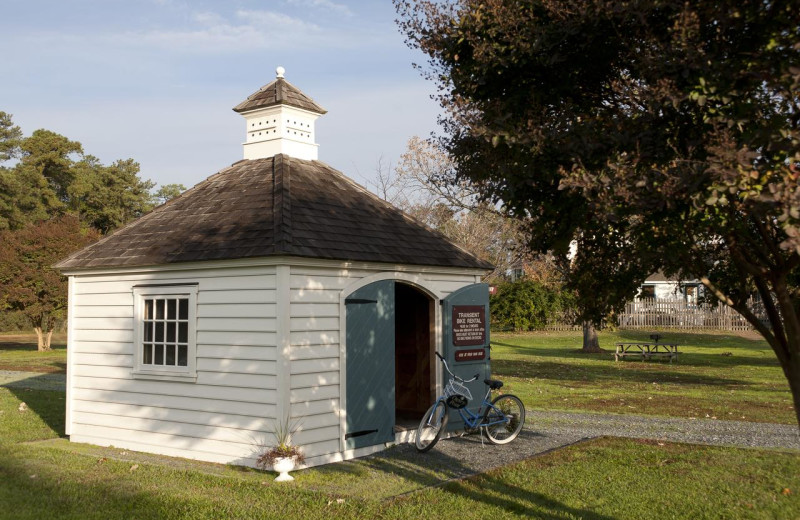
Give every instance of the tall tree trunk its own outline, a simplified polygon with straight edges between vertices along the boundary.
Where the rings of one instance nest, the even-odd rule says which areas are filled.
[[[591,322],[585,321],[583,323],[583,341],[582,352],[587,353],[596,353],[603,352],[599,345],[599,341],[596,329]]]
[[[46,332],[40,327],[35,327],[35,331],[37,335],[38,343],[38,351],[51,351],[51,339],[53,332],[53,330]]]

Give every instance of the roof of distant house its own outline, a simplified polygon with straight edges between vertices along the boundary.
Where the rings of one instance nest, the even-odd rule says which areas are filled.
[[[462,249],[437,232],[425,226],[345,177],[342,173],[321,162],[303,160],[280,154],[273,157],[240,161],[210,177],[184,193],[102,240],[75,253],[55,266],[60,270],[155,265],[199,261],[263,257],[279,255],[337,260],[490,269],[491,265]]]

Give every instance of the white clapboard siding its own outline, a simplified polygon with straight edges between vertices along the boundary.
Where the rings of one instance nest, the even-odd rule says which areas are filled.
[[[240,360],[245,361],[253,360],[258,361],[275,361],[277,358],[277,348],[273,346],[214,345],[209,345],[205,344],[197,346],[197,351],[198,363],[202,358],[213,359]]]
[[[133,356],[128,353],[124,354],[112,353],[94,353],[74,352],[74,362],[77,367],[85,365],[89,366],[112,367],[122,367],[127,369],[129,374],[133,364]]]
[[[206,460],[205,454],[225,455],[232,461],[238,458],[252,457],[257,455],[263,449],[255,443],[259,440],[254,438],[252,443],[246,438],[241,442],[219,441],[172,433],[148,432],[127,427],[104,426],[74,422],[75,431],[73,435],[80,438],[84,436],[110,440],[108,444],[117,447],[129,447],[129,443],[184,450],[189,450],[197,454],[193,458]],[[169,454],[169,450],[155,452]],[[142,451],[154,452],[150,448]]]
[[[234,456],[199,450],[193,447],[181,448],[159,444],[151,444],[129,440],[111,439],[83,434],[72,434],[69,439],[73,442],[91,444],[101,446],[107,446],[173,457],[180,457],[222,464],[233,464],[251,466],[255,466],[257,458],[257,453],[250,456]]]
[[[276,363],[272,361],[244,359],[212,358],[199,358],[197,364],[197,371],[218,372],[227,373],[275,375],[276,373]]]
[[[337,433],[337,438],[333,440],[327,440],[322,442],[318,442],[313,444],[303,445],[303,452],[306,459],[339,452],[340,445]]]
[[[85,341],[71,340],[69,346],[75,353],[119,354],[131,354],[133,351],[133,343],[129,341],[125,342],[97,341]]]
[[[133,330],[133,319],[130,317],[103,317],[81,318],[77,317],[73,319],[73,330]]]
[[[290,383],[291,389],[304,388],[308,388],[327,385],[337,385],[340,381],[340,374],[337,370],[333,372],[321,372],[305,374],[290,375]]]
[[[103,403],[110,403],[127,404],[146,409],[150,407],[159,407],[171,410],[201,411],[219,414],[234,414],[259,418],[275,416],[275,404],[253,403],[196,397],[174,396],[153,394],[144,396],[138,393],[76,388],[74,392],[75,403],[84,402],[92,404]],[[146,406],[142,407],[143,402]]]
[[[335,426],[338,428],[340,424],[340,420],[337,413],[332,412],[321,414],[304,416],[301,420],[298,420],[299,426],[299,430],[309,430],[326,427]],[[336,431],[334,439],[338,435],[338,431]]]
[[[292,317],[290,323],[291,331],[310,331],[315,330],[319,331],[334,330],[339,330],[339,317]]]
[[[138,393],[142,394],[141,404],[147,405],[150,394],[170,395],[178,397],[187,397],[274,404],[276,397],[276,390],[241,387],[210,386],[192,383],[186,383],[166,382],[142,379],[118,379],[98,377],[80,377],[74,376],[73,385],[77,388]]]
[[[292,435],[292,442],[304,448],[304,452],[313,448],[314,444],[337,439],[339,435],[339,425],[331,426],[312,429],[303,429]]]
[[[340,298],[341,290],[335,289],[290,289],[290,303],[338,303]]]
[[[290,351],[290,359],[294,360],[332,358],[339,356],[339,344],[331,344],[329,345],[294,346],[293,345]]]
[[[297,346],[322,345],[339,344],[339,330],[328,330],[326,331],[294,331],[290,333],[290,345]]]
[[[87,329],[75,329],[70,340],[71,341],[78,340],[76,341],[121,342],[132,342],[133,332],[132,330],[109,330]]]
[[[238,333],[249,332],[274,332],[276,325],[276,319],[263,317],[255,318],[213,318],[206,317],[197,319],[197,332],[234,332]]]
[[[301,418],[305,416],[322,414],[327,413],[334,413],[338,412],[339,403],[339,399],[329,399],[323,400],[300,403],[292,403],[290,414],[291,418]]]
[[[119,428],[120,424],[124,424],[125,429],[151,433],[164,434],[237,444],[243,444],[255,447],[266,444],[269,440],[270,434],[266,429],[260,431],[198,424],[168,420],[159,420],[135,417],[124,417],[99,413],[85,412],[75,410],[74,415],[75,423],[90,426],[96,426],[112,428]]]
[[[290,403],[301,403],[322,400],[334,399],[339,397],[339,385],[333,385],[329,386],[323,386],[304,388],[294,389],[290,391]]]
[[[292,319],[298,318],[309,317],[321,318],[332,317],[338,318],[340,315],[340,308],[338,303],[307,303],[303,304],[297,304],[293,305],[291,310],[292,314]]]
[[[272,289],[244,290],[208,291],[202,291],[198,293],[198,304],[202,305],[211,304],[270,304],[276,302],[276,290]]]
[[[78,319],[85,318],[126,318],[130,320],[133,318],[133,305],[97,305],[95,306],[82,305],[75,307],[72,317]]]
[[[339,359],[338,358],[305,360],[300,360],[291,362],[291,374],[309,374],[339,370]]]
[[[277,342],[277,335],[273,332],[245,332],[199,331],[197,334],[197,345],[204,345],[241,346],[276,346]]]
[[[236,373],[202,372],[197,371],[197,385],[208,385],[220,387],[246,387],[254,389],[265,388],[276,388],[276,376],[272,375],[257,375]]]
[[[99,306],[103,307],[110,306],[125,306],[133,308],[133,294],[131,288],[127,292],[115,293],[87,294],[75,296],[76,306]]]
[[[263,304],[259,303],[253,304],[242,304],[240,301],[235,303],[217,304],[198,304],[197,317],[201,318],[276,318],[276,304]]]
[[[269,431],[272,426],[272,421],[260,417],[225,413],[212,413],[205,411],[174,409],[150,406],[145,407],[119,403],[107,402],[95,402],[77,401],[73,411],[114,416],[121,420],[132,418],[147,419],[205,426],[264,432]]]
[[[140,277],[136,279],[120,280],[116,277],[110,276],[103,281],[99,280],[92,282],[87,282],[79,278],[75,288],[75,295],[87,294],[120,293],[130,291],[131,287],[157,284],[167,282],[171,284],[197,284],[199,289],[209,291],[234,290],[275,289],[275,276],[271,274],[261,274],[245,276],[238,275],[218,276],[207,277],[203,276],[191,276],[185,277],[175,276],[171,273],[164,272],[157,278],[148,278]]]

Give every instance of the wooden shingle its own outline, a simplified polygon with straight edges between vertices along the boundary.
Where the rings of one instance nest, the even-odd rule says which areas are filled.
[[[490,269],[491,265],[477,258],[351,181],[340,172],[319,161],[307,161],[280,154],[270,158],[240,161],[203,181],[188,191],[100,241],[77,252],[57,264],[56,268],[65,269],[157,265],[199,261],[273,256],[277,255],[366,262]]]

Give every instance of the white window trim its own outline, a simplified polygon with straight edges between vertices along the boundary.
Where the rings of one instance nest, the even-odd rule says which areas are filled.
[[[133,365],[132,376],[137,379],[150,379],[170,381],[195,382],[197,378],[196,367],[197,354],[196,345],[197,313],[197,285],[154,285],[152,286],[137,286],[133,287],[134,305],[134,330]],[[189,328],[188,335],[187,366],[163,366],[143,365],[142,360],[142,346],[144,342],[142,322],[144,318],[144,299],[155,296],[164,297],[189,298],[188,319]]]

